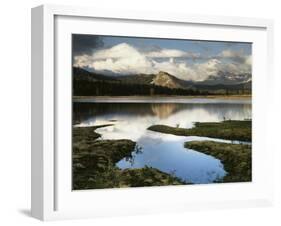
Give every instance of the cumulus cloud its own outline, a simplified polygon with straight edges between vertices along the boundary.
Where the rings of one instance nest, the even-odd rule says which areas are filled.
[[[122,44],[119,44],[107,49],[103,49],[95,52],[93,53],[92,58],[95,60],[104,60],[109,58],[113,59],[122,58],[130,58],[132,55],[135,56],[139,57],[141,55],[139,51],[135,48],[125,43],[120,43]]]
[[[230,59],[235,62],[240,63],[245,63],[247,61],[247,57],[249,56],[245,55],[245,54],[243,50],[235,51],[228,49],[227,50],[223,50],[219,55],[219,57],[223,58],[227,58]]]
[[[121,43],[110,48],[96,51],[93,55],[92,54],[93,59],[102,59],[115,58],[128,58],[132,56],[132,54],[136,56],[137,55],[141,55],[148,58],[186,58],[191,57],[189,58],[199,57],[199,54],[196,54],[180,50],[174,49],[159,49],[155,50],[153,49],[150,51],[147,50],[143,52],[131,46],[126,43]]]
[[[148,52],[145,54],[143,54],[147,57],[152,58],[196,58],[200,56],[199,54],[195,54],[190,52],[180,51],[182,50],[170,49],[162,49],[158,51],[154,51]]]
[[[224,50],[216,56],[211,57],[207,57],[204,60],[200,54],[174,49],[158,49],[144,52],[126,43],[121,43],[110,48],[98,50],[91,54],[87,54],[79,55],[74,57],[74,66],[87,68],[105,73],[109,72],[113,74],[124,75],[137,74],[146,73],[144,74],[157,73],[160,71],[165,71],[181,79],[188,80],[201,81],[206,79],[211,76],[215,76],[220,72],[225,72],[237,74],[245,73],[249,73],[251,69],[251,57],[246,55],[241,51]],[[186,60],[187,58],[192,59],[197,58],[202,60],[199,61],[191,62]],[[228,62],[225,62],[224,59],[228,59]]]

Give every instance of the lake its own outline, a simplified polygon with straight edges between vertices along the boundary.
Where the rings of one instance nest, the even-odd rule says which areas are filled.
[[[184,148],[183,142],[197,140],[212,140],[222,142],[232,142],[226,140],[192,136],[186,137],[160,133],[147,130],[148,127],[155,124],[160,124],[184,128],[190,128],[194,126],[194,122],[216,122],[230,119],[235,120],[251,119],[251,103],[250,99],[224,99],[196,98],[189,99],[185,98],[165,99],[167,98],[138,98],[134,99],[122,98],[115,98],[111,100],[107,98],[89,98],[87,99],[76,100],[73,104],[73,120],[76,126],[90,126],[108,124],[114,125],[97,129],[96,132],[102,135],[101,139],[129,139],[137,142],[137,147],[130,157],[125,158],[118,162],[117,166],[122,169],[131,168],[141,168],[145,166],[153,167],[178,177],[185,181],[198,184],[203,183],[211,183],[222,178],[227,174],[221,162],[213,157],[190,149]]]

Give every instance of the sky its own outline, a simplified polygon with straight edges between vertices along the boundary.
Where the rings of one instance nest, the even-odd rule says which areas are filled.
[[[231,77],[240,76],[244,74],[251,74],[251,59],[252,47],[251,43],[225,42],[213,41],[169,39],[149,38],[129,37],[111,36],[89,35],[73,34],[72,40],[73,46],[73,66],[80,67],[92,71],[107,75],[116,76],[142,74],[154,74],[163,71],[167,72],[183,80],[204,81],[212,76],[216,76],[224,74]]]

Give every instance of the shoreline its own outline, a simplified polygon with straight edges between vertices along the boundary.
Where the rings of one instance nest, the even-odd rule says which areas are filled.
[[[169,96],[162,95],[148,96],[135,96],[131,95],[133,96],[73,96],[72,98],[73,100],[90,99],[104,99],[108,98],[113,99],[130,99],[128,98],[135,99],[154,99],[152,98],[159,99],[184,99],[182,98],[191,99],[251,99],[252,97],[252,95],[208,95],[188,96],[177,96],[179,95],[173,96],[169,95]]]
[[[252,104],[252,96],[247,95],[223,96],[215,95],[217,96],[75,96],[71,99],[73,103],[114,103],[112,102],[119,103],[175,103],[182,103],[197,104],[218,103],[222,103],[229,104],[227,103],[242,104]]]
[[[177,127],[173,127],[165,125],[153,125],[147,128],[149,130],[162,133],[171,134],[179,136],[192,136],[207,137],[220,139],[233,140],[247,142],[251,142],[252,140],[251,128],[252,128],[252,120],[226,120],[219,122],[195,122],[195,126],[189,129]]]
[[[137,143],[128,139],[116,139],[118,140],[103,139],[99,140],[102,134],[95,132],[96,129],[109,126],[113,124],[104,124],[104,125],[85,127],[73,127],[73,145],[72,152],[73,190],[99,189],[110,188],[133,187],[156,186],[179,185],[187,184],[187,183],[176,177],[168,173],[163,172],[155,168],[146,166],[145,167],[132,169],[131,168],[125,169],[121,169],[116,166],[117,162],[124,158],[132,158],[132,153],[137,149]]]
[[[220,160],[224,166],[225,170],[227,171],[227,175],[222,179],[217,181],[222,183],[233,182],[248,182],[252,181],[252,161],[251,157],[252,151],[252,146],[245,144],[229,144],[211,141],[188,141],[190,142],[185,142],[184,146],[185,148],[194,150],[205,154],[210,155]]]
[[[194,150],[212,156],[221,161],[227,173],[223,178],[216,182],[247,182],[252,180],[252,163],[251,154],[252,144],[246,144],[240,143],[236,144],[232,143],[224,143],[213,141],[202,140],[200,141],[187,141],[183,144],[185,148]],[[251,127],[251,121],[246,120],[242,121],[228,120],[230,121],[224,121],[217,123],[212,122],[198,123],[200,122],[195,123],[195,127],[189,129],[183,128],[172,127],[164,125],[153,125],[148,128],[149,130],[162,133],[171,134],[178,136],[197,136],[202,137],[202,136],[214,138],[234,140],[250,142],[252,141]]]

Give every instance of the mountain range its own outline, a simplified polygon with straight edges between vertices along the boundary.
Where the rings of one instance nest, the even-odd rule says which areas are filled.
[[[188,91],[197,92],[200,94],[251,94],[252,83],[250,74],[235,75],[235,74],[219,72],[216,76],[210,76],[206,81],[188,81],[180,79],[175,76],[163,71],[161,71],[155,74],[143,74],[116,76],[109,76],[93,72],[91,72],[81,68],[73,67],[73,75],[74,87],[82,89],[81,84],[88,87],[91,86],[95,89],[98,89],[98,84],[100,85],[106,86],[108,89],[117,90],[117,87],[127,89],[133,88],[141,89],[142,95],[144,94],[151,95],[151,88],[153,88],[153,94],[165,94],[165,89],[170,94],[177,95],[177,91],[181,95],[188,95]],[[105,95],[104,91],[109,95],[118,95],[118,91],[113,91],[116,93],[111,94],[110,90],[106,91],[105,88],[99,95]],[[138,94],[139,93],[132,92],[138,95]],[[143,91],[147,89],[147,92]]]

